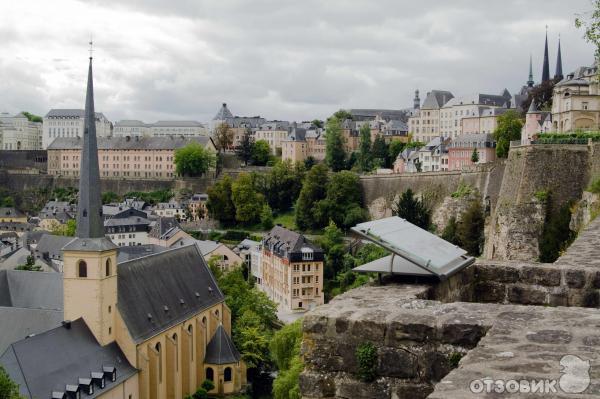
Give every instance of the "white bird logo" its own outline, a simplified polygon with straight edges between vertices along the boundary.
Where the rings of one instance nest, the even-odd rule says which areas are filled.
[[[574,355],[566,355],[561,358],[560,362],[561,370],[561,376],[559,380],[559,385],[562,391],[566,393],[582,393],[587,389],[590,383],[590,375],[589,377],[590,364],[589,360],[584,360]]]

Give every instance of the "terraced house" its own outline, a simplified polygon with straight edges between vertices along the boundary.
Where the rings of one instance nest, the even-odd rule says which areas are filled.
[[[100,174],[94,123],[86,122],[82,140],[81,165],[76,237],[63,247],[63,322],[53,328],[10,344],[0,357],[0,363],[20,388],[20,393],[27,398],[45,399],[88,398],[133,399],[174,399],[193,394],[206,378],[216,384],[212,394],[238,393],[246,383],[246,368],[230,337],[231,329],[230,311],[224,301],[224,297],[197,246],[191,245],[147,255],[133,256],[118,264],[118,248],[104,233],[100,186]],[[90,59],[85,121],[93,121],[94,110],[91,57]],[[19,327],[0,324],[0,336],[5,336],[3,329],[8,329],[16,336],[25,337],[29,332],[13,330]]]

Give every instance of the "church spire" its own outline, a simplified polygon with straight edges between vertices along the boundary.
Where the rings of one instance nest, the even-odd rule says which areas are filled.
[[[534,85],[533,75],[532,60],[532,56],[530,53],[530,60],[529,71],[529,75],[527,83],[528,88],[529,87],[533,87]]]
[[[549,63],[548,48],[547,27],[546,25],[546,36],[545,41],[544,56],[543,65],[542,78],[542,82],[544,82],[550,80]]]
[[[85,113],[82,150],[81,154],[78,211],[76,236],[79,238],[99,238],[104,237],[104,229],[103,225],[98,156],[94,103],[91,48],[90,50],[89,65],[85,109]]]
[[[556,66],[555,79],[560,80],[562,80],[564,76],[563,75],[562,66],[561,45],[560,40],[560,36],[559,34],[558,45],[558,49]]]

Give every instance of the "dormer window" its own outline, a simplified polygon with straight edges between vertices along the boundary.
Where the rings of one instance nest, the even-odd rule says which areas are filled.
[[[104,373],[102,372],[93,372],[92,371],[91,376],[92,381],[98,388],[103,389],[105,388],[105,380]]]
[[[66,390],[67,398],[70,399],[80,399],[80,387],[77,385],[66,385]]]
[[[113,366],[103,366],[103,370],[105,378],[107,378],[112,382],[116,382],[116,377],[117,379],[116,372],[116,368]]]
[[[79,383],[79,387],[88,395],[93,395],[94,391],[94,389],[91,378],[79,378],[78,383]]]
[[[65,399],[66,397],[65,392],[57,391],[53,391],[51,395],[51,398],[54,399]]]
[[[313,260],[314,256],[314,253],[312,249],[307,247],[303,247],[302,249],[301,247],[302,259],[303,260]]]

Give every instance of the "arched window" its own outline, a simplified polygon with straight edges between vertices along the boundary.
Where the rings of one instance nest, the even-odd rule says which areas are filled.
[[[162,362],[161,343],[159,342],[155,345],[155,349],[158,353],[158,361],[159,365],[158,369],[159,377],[159,383],[162,382]]]
[[[202,325],[205,326],[206,326],[207,322],[207,318],[205,317],[203,317],[202,320]]]
[[[218,308],[216,311],[215,309],[215,313],[214,311],[216,317],[219,318],[219,313],[220,315]]]
[[[193,326],[190,324],[188,327],[188,331],[190,334],[191,335],[190,340],[190,360],[193,361],[194,359],[194,347],[193,330]]]
[[[83,278],[87,277],[87,265],[85,261],[84,260],[80,260],[78,263],[78,277]]]
[[[214,381],[214,372],[212,368],[208,367],[206,370],[206,379],[212,381]]]
[[[105,272],[107,277],[111,275],[111,260],[109,259],[107,259],[105,265]]]
[[[178,369],[178,354],[179,352],[177,347],[178,343],[178,337],[176,333],[174,333],[172,337],[172,338],[175,343],[175,367],[177,371]]]
[[[226,382],[230,382],[232,379],[232,372],[231,367],[226,367],[224,371],[224,381]]]

